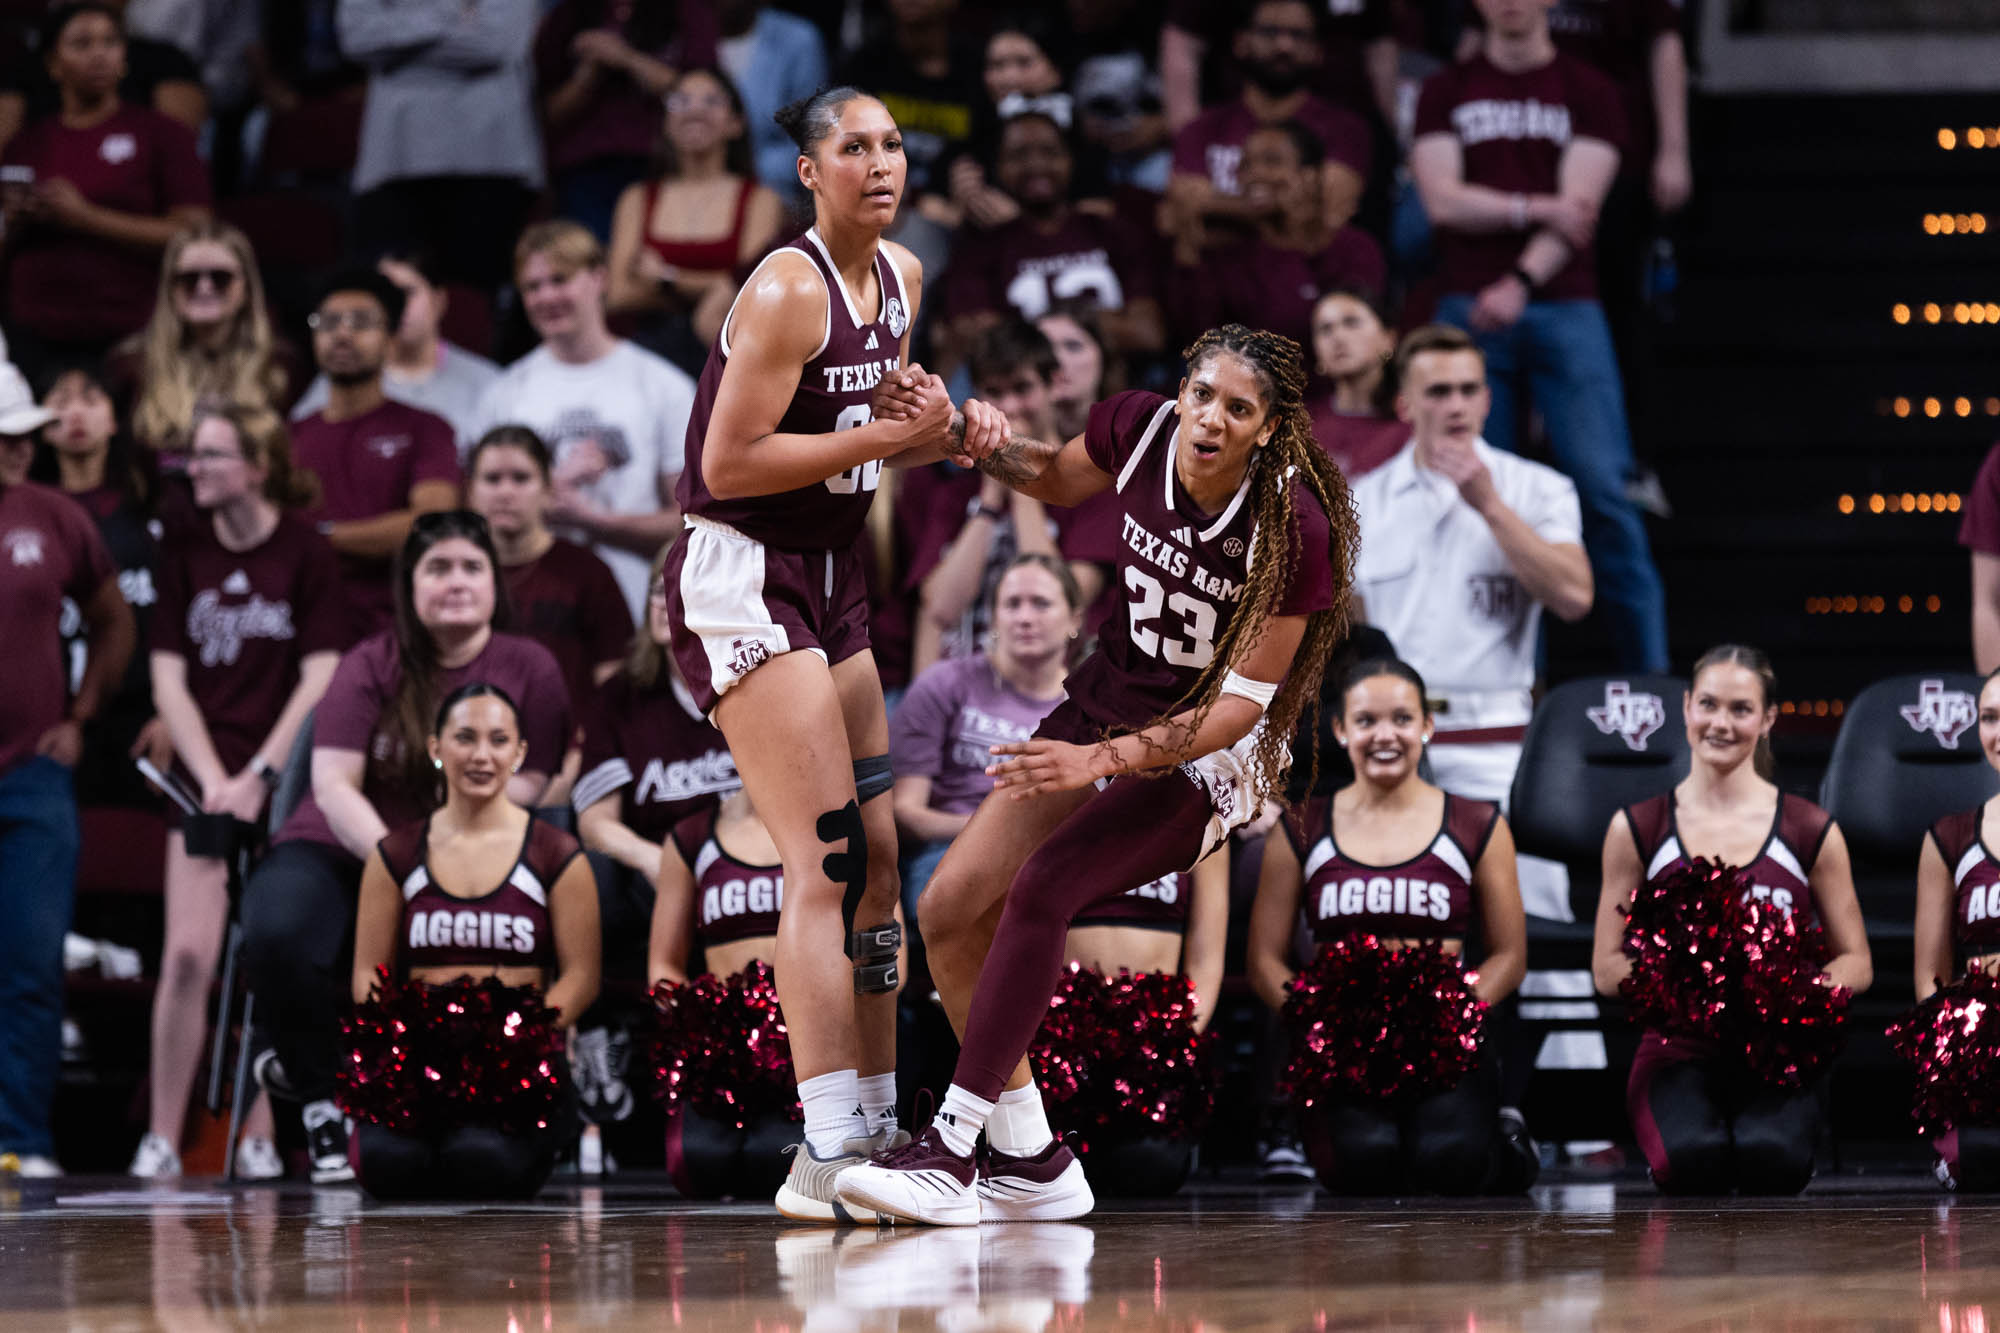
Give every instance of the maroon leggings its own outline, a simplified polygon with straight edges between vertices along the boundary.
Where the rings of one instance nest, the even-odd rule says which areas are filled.
[[[981,1099],[996,1100],[1042,1024],[1063,965],[1071,920],[1090,907],[1194,863],[1211,810],[1205,792],[1187,776],[1176,771],[1158,779],[1119,778],[1065,818],[1028,859],[1012,880],[994,940],[975,990],[954,1081]]]

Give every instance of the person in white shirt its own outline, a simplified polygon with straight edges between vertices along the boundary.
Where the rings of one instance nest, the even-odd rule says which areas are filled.
[[[473,437],[501,424],[527,425],[548,442],[554,457],[554,500],[546,514],[557,533],[588,543],[611,568],[638,620],[644,614],[650,562],[660,547],[674,539],[682,525],[673,490],[683,465],[687,424],[693,406],[695,382],[671,363],[610,333],[605,317],[606,262],[603,248],[587,230],[573,222],[553,221],[528,227],[515,249],[515,276],[527,316],[543,341],[539,347],[506,369],[481,400]]]
[[[462,459],[475,437],[468,435],[481,399],[502,372],[491,360],[442,339],[440,329],[449,301],[434,259],[426,253],[413,251],[387,254],[378,261],[378,270],[406,294],[404,313],[392,339],[383,369],[382,388],[386,398],[434,413],[452,423]],[[292,420],[301,420],[326,406],[329,381],[323,373],[314,379],[292,411]]]
[[[1399,412],[1412,428],[1412,439],[1397,455],[1353,484],[1363,541],[1355,583],[1369,622],[1380,627],[1431,686],[1437,729],[1430,758],[1439,786],[1467,796],[1506,803],[1532,706],[1540,619],[1544,607],[1568,622],[1588,614],[1595,594],[1591,569],[1582,542],[1580,504],[1574,484],[1554,469],[1493,448],[1480,438],[1490,401],[1482,353],[1464,332],[1433,324],[1410,332],[1399,349]],[[1566,883],[1523,868],[1522,889],[1529,913],[1568,920]]]

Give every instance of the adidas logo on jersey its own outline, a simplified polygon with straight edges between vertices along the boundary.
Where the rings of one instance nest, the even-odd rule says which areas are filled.
[[[222,582],[222,591],[229,594],[236,595],[248,594],[251,590],[250,583],[245,572],[238,568]]]
[[[871,330],[864,348],[864,350],[878,350],[879,346],[878,337],[876,333]]]
[[[1174,541],[1191,547],[1194,543],[1194,536],[1189,526],[1183,526],[1174,530],[1172,534]]]

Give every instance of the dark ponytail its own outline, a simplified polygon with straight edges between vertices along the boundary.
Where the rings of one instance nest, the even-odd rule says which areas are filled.
[[[836,125],[845,106],[853,100],[871,95],[849,84],[823,88],[808,96],[789,103],[774,113],[773,119],[793,141],[802,155],[811,156]]]
[[[1379,677],[1392,677],[1405,681],[1414,687],[1419,697],[1422,716],[1428,720],[1432,714],[1426,685],[1421,675],[1411,664],[1398,658],[1377,656],[1361,661],[1346,673],[1341,684],[1341,713],[1344,718],[1348,694],[1365,681]]]

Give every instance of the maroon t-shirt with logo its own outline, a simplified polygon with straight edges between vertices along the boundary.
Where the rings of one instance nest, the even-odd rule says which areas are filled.
[[[5,165],[31,168],[37,182],[60,178],[71,182],[89,203],[118,212],[159,219],[176,207],[206,207],[212,201],[209,178],[188,128],[148,107],[122,105],[109,119],[87,129],[67,128],[53,115],[28,126],[6,146]],[[51,341],[107,341],[137,330],[150,316],[159,280],[159,252],[127,245],[49,223],[21,223],[8,227],[9,259],[6,271],[8,322]]]
[[[1356,861],[1341,851],[1336,841],[1331,796],[1312,799],[1297,821],[1280,821],[1302,868],[1301,908],[1316,941],[1327,944],[1357,933],[1408,939],[1464,939],[1476,921],[1478,906],[1473,873],[1499,820],[1496,804],[1446,794],[1441,825],[1435,837],[1417,856],[1396,865],[1382,866]]]
[[[556,658],[574,701],[586,701],[596,692],[595,668],[602,663],[623,658],[634,634],[631,613],[620,588],[607,565],[590,549],[558,538],[542,556],[525,564],[502,567],[512,609],[511,629],[544,644]]]
[[[662,842],[677,823],[698,811],[715,806],[723,796],[742,786],[724,736],[702,714],[694,699],[679,682],[666,673],[658,687],[643,690],[622,670],[599,687],[585,712],[582,769],[572,793],[572,805],[580,812],[615,793],[620,801],[619,821],[650,842]]]
[[[1098,648],[1072,671],[1064,686],[1069,697],[1099,726],[1144,724],[1165,713],[1188,692],[1209,662],[1241,599],[1255,527],[1249,475],[1219,515],[1205,513],[1183,492],[1174,466],[1178,420],[1172,399],[1137,390],[1118,394],[1091,408],[1084,438],[1090,461],[1113,478],[1122,506],[1122,542],[1115,583],[1123,597],[1101,634]],[[1307,615],[1333,606],[1333,571],[1327,553],[1331,526],[1317,499],[1305,484],[1294,480],[1292,501],[1296,558],[1273,615]]]
[[[1105,310],[1122,310],[1133,301],[1157,297],[1155,242],[1120,219],[1070,210],[1056,228],[1047,231],[1027,216],[991,230],[966,230],[952,257],[945,304],[953,315],[1012,309],[1025,319],[1039,319],[1056,300],[1083,299]]]
[[[361,792],[389,828],[423,819],[435,807],[432,792],[409,789],[400,779],[401,759],[392,730],[396,693],[402,676],[395,634],[386,631],[363,640],[344,655],[314,714],[313,748],[360,752],[367,757]],[[523,636],[495,633],[478,655],[464,665],[438,671],[437,689],[440,697],[471,681],[485,682],[502,688],[521,710],[520,729],[528,747],[525,768],[552,773],[560,767],[572,729],[571,707],[559,667],[546,648]],[[314,796],[309,791],[273,841],[298,840],[340,845]]]
[[[89,513],[58,491],[36,483],[0,487],[0,642],[6,643],[6,687],[0,689],[0,774],[32,757],[40,737],[66,717],[68,700],[67,674],[59,628],[65,596],[86,608],[117,568]]]
[[[1464,182],[1509,194],[1546,195],[1558,192],[1560,162],[1570,143],[1579,138],[1595,139],[1623,152],[1628,136],[1616,89],[1605,76],[1577,57],[1560,51],[1548,64],[1521,73],[1503,73],[1482,54],[1437,72],[1422,87],[1415,123],[1415,135],[1450,134],[1461,146]],[[1437,227],[1443,287],[1454,294],[1475,292],[1513,270],[1531,232],[1508,229],[1477,233],[1458,231]],[[1594,247],[1584,247],[1537,291],[1538,300],[1596,299]]]
[[[295,463],[317,475],[323,492],[318,506],[306,515],[313,523],[364,520],[409,507],[411,488],[424,481],[461,482],[453,427],[443,417],[402,403],[387,401],[372,411],[336,424],[319,411],[292,425]],[[357,638],[389,628],[393,620],[392,561],[339,555],[340,577],[352,618],[352,635]]]
[[[1181,336],[1190,340],[1201,332],[1234,322],[1279,333],[1310,349],[1312,310],[1322,293],[1341,287],[1378,296],[1386,289],[1387,267],[1379,244],[1357,226],[1339,228],[1325,247],[1311,252],[1273,245],[1257,237],[1208,251],[1198,266],[1177,268],[1172,286],[1175,320]]]
[[[176,654],[185,660],[187,689],[201,714],[220,761],[229,773],[239,772],[263,742],[296,686],[303,658],[316,652],[338,652],[345,646],[348,624],[332,550],[310,524],[286,514],[266,540],[247,551],[233,552],[222,545],[206,523],[179,532],[162,555],[152,651]]]
[[[815,228],[778,249],[805,256],[826,288],[827,312],[824,339],[819,350],[803,367],[798,386],[776,429],[778,433],[824,435],[872,422],[871,398],[883,375],[900,367],[901,338],[909,326],[909,299],[894,263],[878,248],[875,264],[880,291],[874,318],[863,318]],[[881,475],[881,461],[869,462],[818,483],[775,494],[721,500],[707,491],[702,466],[705,437],[729,357],[727,320],[699,379],[686,437],[686,462],[675,491],[683,513],[725,524],[749,538],[778,549],[798,551],[843,551],[852,545],[862,528]]]
[[[1241,193],[1238,175],[1244,143],[1263,123],[1239,97],[1205,110],[1179,132],[1174,145],[1173,166],[1174,172],[1207,177],[1218,194],[1233,197]],[[1366,179],[1372,159],[1372,136],[1367,122],[1350,110],[1309,93],[1290,118],[1314,133],[1325,147],[1328,160],[1348,167]]]
[[[1322,395],[1310,405],[1310,416],[1317,441],[1351,481],[1384,464],[1406,444],[1410,437],[1410,426],[1395,417],[1345,413],[1334,409],[1332,393]]]

